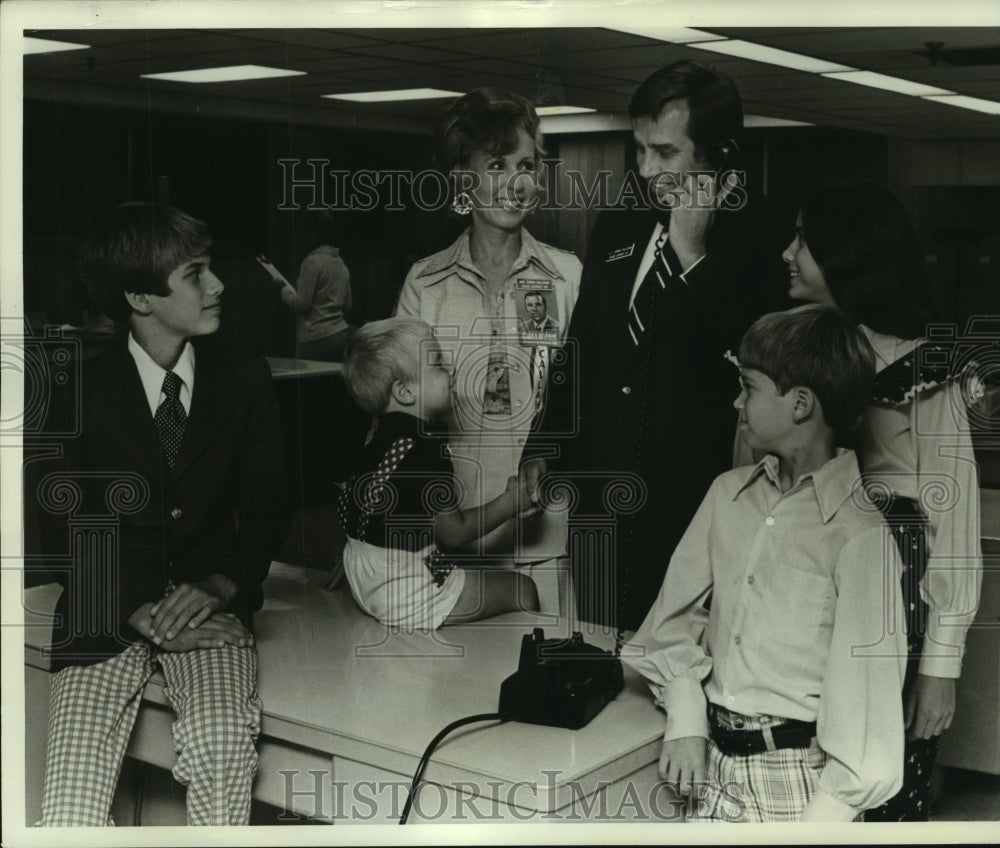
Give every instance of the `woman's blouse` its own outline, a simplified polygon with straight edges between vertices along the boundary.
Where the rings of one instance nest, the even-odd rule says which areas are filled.
[[[978,474],[971,438],[967,400],[963,395],[962,375],[949,368],[951,379],[927,380],[919,361],[931,352],[925,344],[880,334],[861,325],[875,351],[879,376],[895,363],[897,373],[909,369],[909,390],[890,398],[877,390],[865,412],[859,435],[861,459],[866,480],[917,502],[929,521],[929,561],[921,586],[921,594],[931,609],[918,672],[937,677],[959,677],[966,632],[976,614],[982,571]]]

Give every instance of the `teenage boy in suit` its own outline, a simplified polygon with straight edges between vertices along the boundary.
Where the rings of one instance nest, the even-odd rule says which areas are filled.
[[[81,432],[65,444],[65,480],[77,492],[74,520],[114,520],[118,542],[95,554],[70,542],[68,579],[58,603],[52,650],[53,678],[42,824],[54,826],[106,825],[122,760],[146,683],[159,666],[166,679],[165,693],[176,713],[172,736],[179,755],[172,774],[187,787],[188,824],[248,824],[261,706],[256,690],[257,660],[250,615],[262,606],[262,585],[271,560],[288,532],[289,519],[283,503],[279,419],[268,367],[262,359],[230,359],[206,338],[219,329],[223,285],[210,269],[210,237],[203,223],[165,204],[131,203],[115,208],[85,246],[80,264],[88,290],[106,315],[129,326],[128,336],[94,359],[83,375]]]
[[[559,442],[555,468],[582,488],[577,514],[606,512],[600,488],[617,475],[638,475],[642,482],[636,508],[617,518],[614,557],[584,562],[589,547],[582,544],[572,563],[578,613],[584,620],[636,629],[655,598],[671,554],[712,480],[731,464],[735,420],[730,401],[736,390],[735,369],[723,358],[758,314],[787,306],[785,276],[778,261],[781,241],[758,232],[760,217],[751,207],[746,186],[720,185],[719,175],[737,163],[743,118],[740,96],[731,78],[699,63],[683,60],[656,71],[636,91],[629,107],[640,177],[649,181],[649,208],[601,213],[590,237],[578,301],[572,315],[564,359],[552,365],[552,391],[524,455],[530,476],[545,473],[545,443]],[[573,434],[557,440],[548,434]]]

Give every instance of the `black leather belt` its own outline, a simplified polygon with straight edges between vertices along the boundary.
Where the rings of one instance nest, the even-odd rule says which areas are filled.
[[[740,731],[720,728],[712,721],[710,731],[712,739],[724,754],[739,756],[746,756],[772,750],[792,748],[809,748],[816,734],[816,722],[809,723],[797,720],[789,720],[781,724],[767,727],[761,730]]]

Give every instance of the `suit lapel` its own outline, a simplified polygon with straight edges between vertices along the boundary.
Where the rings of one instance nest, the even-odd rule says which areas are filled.
[[[220,429],[229,413],[235,409],[235,403],[231,396],[237,390],[231,369],[211,345],[197,345],[195,360],[195,382],[189,414],[173,473],[174,480],[180,477],[204,450]]]
[[[139,467],[158,481],[162,476],[160,447],[155,425],[135,362],[124,343],[107,353],[107,358],[95,366],[94,377],[97,386],[88,403],[89,410],[102,426],[133,458]]]
[[[597,320],[607,322],[604,331],[610,350],[621,366],[625,366],[631,357],[633,346],[627,330],[628,311],[631,293],[637,271],[655,221],[645,216],[638,218],[633,214],[624,213],[611,219],[617,223],[604,238],[601,252],[594,256],[594,260],[600,263],[599,278],[603,280],[600,315]],[[648,219],[650,223],[648,228],[643,225]]]

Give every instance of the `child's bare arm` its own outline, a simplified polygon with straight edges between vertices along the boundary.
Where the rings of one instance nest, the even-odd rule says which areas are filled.
[[[534,514],[539,510],[531,502],[528,482],[513,476],[508,479],[507,487],[504,493],[479,507],[436,513],[435,518],[435,535],[437,543],[445,547],[459,547],[480,538],[515,516],[527,517]]]

